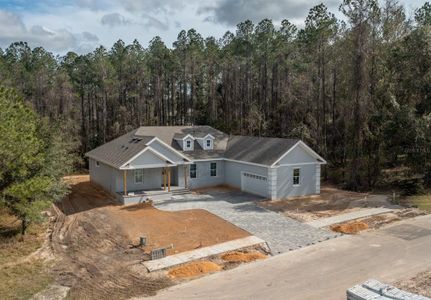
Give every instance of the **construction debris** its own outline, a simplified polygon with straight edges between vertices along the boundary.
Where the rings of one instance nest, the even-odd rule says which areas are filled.
[[[423,296],[417,295],[400,290],[392,286],[385,284],[373,279],[371,279],[360,285],[357,285],[347,290],[347,300],[405,300],[431,300],[431,299]]]

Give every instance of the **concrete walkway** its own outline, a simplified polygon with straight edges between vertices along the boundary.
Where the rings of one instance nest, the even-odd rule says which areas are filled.
[[[184,252],[177,254],[168,256],[160,259],[148,261],[143,262],[144,265],[150,272],[167,268],[192,261],[227,252],[241,249],[257,245],[265,245],[265,241],[261,239],[254,236],[250,236],[245,238],[239,239],[218,244],[211,246]]]
[[[305,223],[316,228],[321,228],[333,225],[366,217],[392,212],[394,209],[382,208],[370,208],[366,209],[362,209],[357,211],[338,215],[331,217],[323,218]]]
[[[264,240],[267,242],[273,254],[277,254],[304,247],[336,237],[340,235],[325,229],[316,228],[284,216],[275,212],[267,210],[258,206],[256,202],[263,199],[259,197],[238,191],[212,191],[205,194],[190,194],[177,196],[173,199],[165,201],[155,201],[155,205],[158,209],[172,211],[191,209],[205,209],[239,227]]]
[[[346,235],[323,243],[282,254],[257,262],[240,266],[234,269],[207,276],[172,287],[160,292],[154,299],[233,299],[237,300],[250,299],[329,300],[346,300],[346,290],[371,278],[390,284],[396,281],[413,277],[418,273],[431,269],[431,233],[416,235],[411,239],[401,238],[393,233],[400,230],[400,226],[411,231],[421,228],[424,233],[427,228],[431,228],[431,215],[408,220],[395,223],[377,230],[367,232],[357,235]]]

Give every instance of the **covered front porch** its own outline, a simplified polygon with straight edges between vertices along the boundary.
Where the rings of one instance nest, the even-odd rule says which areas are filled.
[[[123,170],[121,170],[121,186],[117,186],[117,198],[124,204],[139,203],[148,199],[157,200],[162,200],[170,199],[175,193],[183,193],[188,191],[188,167],[187,163],[182,165],[171,165],[163,167],[153,168],[138,168]]]

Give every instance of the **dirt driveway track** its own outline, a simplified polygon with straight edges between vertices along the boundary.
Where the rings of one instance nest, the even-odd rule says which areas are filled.
[[[430,254],[431,244],[431,216],[429,215],[396,223],[378,230],[366,232],[356,236],[345,236],[299,250],[282,254],[266,260],[242,266],[232,270],[208,276],[173,287],[161,292],[155,297],[150,299],[287,299],[291,300],[324,299],[337,300],[346,299],[345,293],[346,289],[369,278],[373,278],[389,283],[412,276],[422,271],[431,269],[431,258]]]

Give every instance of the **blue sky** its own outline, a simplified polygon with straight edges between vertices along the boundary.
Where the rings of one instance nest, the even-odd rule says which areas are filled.
[[[288,19],[301,28],[309,9],[323,1],[311,0],[155,0],[66,0],[62,1],[46,0],[33,1],[29,0],[0,0],[0,47],[5,48],[13,41],[27,41],[32,47],[42,46],[55,53],[63,54],[70,50],[82,53],[91,51],[100,44],[110,48],[115,41],[121,39],[128,43],[136,39],[144,46],[156,35],[161,36],[169,47],[176,38],[180,30],[194,28],[205,37],[209,36],[222,37],[227,30],[234,31],[237,23],[248,18],[256,23],[263,18],[270,18],[278,25],[282,19]],[[412,13],[414,9],[423,5],[424,1],[412,0],[402,0],[408,15]],[[341,0],[327,0],[322,2],[336,15],[340,16],[338,10]]]

